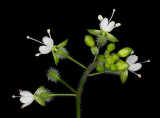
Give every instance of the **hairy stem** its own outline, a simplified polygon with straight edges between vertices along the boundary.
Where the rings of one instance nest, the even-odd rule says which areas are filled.
[[[97,62],[93,62],[95,63],[90,64],[87,69],[84,73],[80,81],[77,92],[77,103],[76,101],[77,109],[77,118],[81,118],[81,111],[80,108],[81,110],[80,106],[81,100],[83,89],[83,87],[85,83],[88,76],[92,70],[96,68],[97,64]]]

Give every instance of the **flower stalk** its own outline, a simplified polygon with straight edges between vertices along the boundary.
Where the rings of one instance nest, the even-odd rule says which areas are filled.
[[[75,94],[51,94],[47,97],[51,97],[62,96],[78,96]]]

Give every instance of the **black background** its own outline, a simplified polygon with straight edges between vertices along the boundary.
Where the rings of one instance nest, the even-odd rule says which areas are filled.
[[[107,1],[77,2],[66,2],[61,1],[60,3],[46,1],[44,2],[25,2],[21,3],[19,2],[15,3],[4,4],[5,8],[2,11],[3,34],[5,39],[6,48],[3,48],[7,52],[2,51],[4,60],[7,61],[4,68],[5,80],[5,86],[3,90],[6,94],[6,87],[7,89],[7,101],[4,108],[8,111],[8,115],[12,114],[13,117],[33,116],[40,117],[51,117],[58,118],[66,117],[75,118],[76,116],[75,98],[63,97],[56,98],[44,107],[41,107],[38,103],[34,102],[29,106],[22,110],[20,108],[21,104],[19,100],[10,98],[13,94],[17,95],[19,94],[18,90],[21,89],[31,91],[33,94],[39,86],[43,85],[55,93],[71,93],[66,87],[59,83],[56,84],[48,81],[46,76],[46,72],[49,67],[53,67],[58,69],[62,78],[74,88],[76,89],[79,81],[84,71],[83,69],[70,61],[66,59],[60,61],[57,67],[55,66],[52,54],[42,55],[39,58],[34,56],[38,51],[40,44],[26,39],[27,34],[28,35],[41,41],[42,37],[47,35],[46,29],[51,28],[51,34],[55,44],[58,44],[68,38],[69,40],[66,47],[72,57],[87,66],[93,59],[90,49],[84,43],[84,37],[87,33],[86,29],[99,29],[99,22],[97,18],[99,14],[109,18],[112,13],[112,9],[117,9],[112,21],[120,22],[122,26],[113,30],[112,34],[116,36],[120,41],[117,45],[116,51],[126,46],[132,47],[139,58],[139,62],[150,59],[151,63],[144,63],[142,69],[137,72],[142,74],[142,78],[138,78],[135,74],[129,73],[129,77],[126,83],[122,85],[118,76],[108,75],[102,75],[89,78],[88,79],[85,85],[82,100],[82,118],[99,117],[120,116],[118,117],[143,116],[154,115],[157,111],[152,111],[154,108],[155,88],[151,87],[155,84],[151,79],[154,79],[152,66],[152,53],[155,49],[152,45],[153,34],[151,33],[153,20],[155,16],[154,12],[157,8],[154,7],[155,4],[148,2],[141,3],[137,1],[119,2],[115,1],[111,2]]]

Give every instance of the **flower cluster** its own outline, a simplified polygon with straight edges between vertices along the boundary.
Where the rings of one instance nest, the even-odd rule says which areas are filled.
[[[39,56],[43,54],[47,54],[51,52],[52,52],[54,60],[55,65],[59,64],[59,59],[61,59],[66,58],[82,67],[85,71],[81,79],[77,88],[77,90],[74,89],[62,79],[57,69],[53,68],[50,68],[47,72],[47,77],[49,81],[57,83],[58,82],[66,86],[73,94],[56,94],[47,89],[46,90],[44,86],[40,86],[33,94],[31,93],[32,92],[19,90],[20,94],[20,96],[18,96],[12,95],[13,98],[20,98],[20,101],[24,104],[20,107],[23,108],[29,105],[34,101],[35,101],[41,105],[41,106],[45,106],[45,103],[50,101],[54,98],[52,97],[61,96],[72,96],[76,97],[77,118],[80,118],[81,114],[81,98],[83,91],[83,87],[87,78],[88,77],[105,73],[106,74],[112,74],[117,75],[119,76],[122,83],[123,84],[125,83],[128,77],[128,71],[129,71],[135,74],[140,78],[141,78],[141,74],[138,74],[135,72],[142,68],[142,63],[146,62],[150,62],[150,60],[149,60],[142,62],[137,62],[139,57],[134,54],[134,50],[130,47],[125,47],[116,52],[115,53],[116,46],[116,42],[120,42],[119,41],[115,36],[110,33],[114,28],[121,26],[121,23],[116,23],[113,21],[111,21],[113,16],[115,12],[114,8],[110,19],[106,18],[102,18],[104,17],[102,15],[98,15],[98,19],[100,20],[99,29],[89,29],[87,30],[90,34],[84,36],[84,41],[86,45],[90,48],[92,55],[93,53],[94,59],[92,63],[87,67],[82,64],[71,57],[65,47],[68,43],[68,39],[67,39],[57,45],[56,46],[52,38],[50,33],[50,29],[46,30],[49,36],[45,36],[42,38],[42,42],[31,37],[27,36],[27,38],[42,44],[43,45],[39,47],[39,52],[34,56]],[[101,54],[100,50],[104,47],[105,47],[106,45],[106,47],[105,51]],[[96,73],[92,73],[93,70],[96,70]]]
[[[100,25],[99,23],[100,29],[101,30],[92,29],[88,29],[88,31],[91,35],[88,35],[85,36],[84,40],[86,45],[92,48],[91,49],[92,54],[98,57],[98,64],[96,68],[96,69],[98,73],[115,74],[120,75],[121,82],[124,84],[126,81],[128,77],[128,70],[133,73],[137,75],[140,79],[141,78],[141,74],[138,74],[134,72],[137,71],[142,67],[141,63],[148,62],[150,62],[150,60],[145,61],[140,63],[134,63],[138,60],[138,56],[132,54],[134,53],[133,49],[129,47],[125,47],[120,50],[116,53],[112,53],[115,49],[116,48],[115,43],[120,41],[116,38],[116,37],[109,33],[110,32],[115,28],[121,26],[121,23],[116,23],[113,21],[111,21],[112,18],[116,10],[114,8],[113,11],[111,18],[108,21],[108,18],[103,18],[102,15],[98,15],[98,19],[100,20]],[[99,49],[106,45],[107,41],[108,41],[112,42],[108,44],[104,53],[105,54],[99,54]],[[96,36],[96,42],[95,44],[94,38],[91,36],[92,35]],[[127,57],[126,61],[123,61],[124,56],[125,57]]]

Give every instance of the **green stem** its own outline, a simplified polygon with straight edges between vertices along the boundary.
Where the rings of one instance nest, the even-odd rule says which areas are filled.
[[[53,97],[60,96],[76,96],[76,94],[52,94],[50,95],[49,96],[49,97]]]
[[[87,69],[87,67],[86,67],[74,59],[68,55],[67,58],[74,62],[80,66],[85,69]]]
[[[92,76],[98,75],[106,73],[107,74],[112,74],[119,75],[121,71],[103,71],[105,72],[100,72],[94,73],[87,75],[91,77]]]
[[[99,72],[90,74],[87,76],[93,76],[102,74],[106,73],[105,70],[104,72]]]
[[[76,90],[75,90],[63,80],[61,79],[60,78],[60,82],[70,89],[70,90],[76,94],[77,94]]]
[[[80,106],[81,102],[81,98],[83,90],[83,87],[89,74],[92,70],[96,68],[97,64],[97,62],[93,62],[95,63],[90,64],[87,69],[84,73],[79,84],[77,92],[78,93],[77,96],[77,103],[76,101],[77,109],[77,118],[81,118],[81,110]]]
[[[80,66],[85,69],[88,69],[86,67],[71,57],[65,52],[63,50],[59,49],[58,51],[57,49],[57,53],[60,54],[60,55],[65,57],[69,59],[74,62]]]

